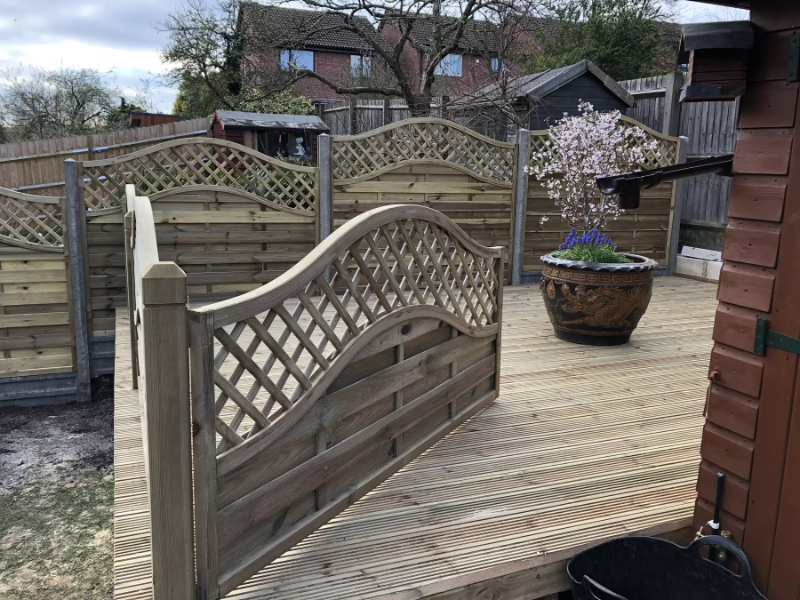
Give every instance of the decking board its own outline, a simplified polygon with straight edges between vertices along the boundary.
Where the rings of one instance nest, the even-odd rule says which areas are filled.
[[[629,533],[667,534],[682,531],[690,522],[693,510],[714,311],[716,286],[678,278],[658,278],[651,307],[629,345],[613,348],[592,348],[559,341],[553,335],[535,285],[505,289],[501,393],[497,401],[315,533],[226,597],[239,599],[324,600],[363,598],[473,598],[491,590],[493,598],[535,598],[566,587],[562,564],[584,544]],[[115,550],[115,598],[135,600],[148,598],[148,526],[137,395],[131,388],[127,315],[121,310],[117,318]]]

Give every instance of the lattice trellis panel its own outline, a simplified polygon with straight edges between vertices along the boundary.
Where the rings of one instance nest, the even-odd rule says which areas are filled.
[[[488,181],[510,182],[513,178],[514,166],[514,145],[495,141],[480,135],[450,121],[430,118],[419,118],[400,121],[364,134],[353,136],[333,136],[332,141],[332,161],[333,177],[337,180],[346,180],[367,176],[392,166],[412,161],[440,161],[462,167],[475,175]]]
[[[54,252],[62,252],[64,243],[62,225],[61,202],[60,198],[29,195],[0,188],[0,240],[11,245],[32,249]]]
[[[347,344],[384,316],[405,307],[430,305],[448,312],[470,327],[479,328],[498,323],[498,256],[481,256],[465,244],[463,232],[460,237],[438,224],[414,217],[381,224],[337,252],[329,262],[330,268],[309,280],[300,290],[272,306],[265,312],[213,330],[217,345],[213,377],[217,395],[215,405],[219,453],[240,444],[290,409],[330,366]],[[394,207],[396,213],[407,212],[408,207]]]
[[[273,204],[288,210],[303,213],[313,212],[316,200],[316,168],[299,166],[285,163],[228,141],[205,138],[191,138],[183,140],[176,140],[157,145],[117,158],[83,163],[83,181],[84,200],[88,208],[93,211],[114,209],[120,207],[126,184],[135,184],[137,192],[155,199],[172,189],[198,187],[221,187],[247,195],[258,201]]]
[[[633,139],[635,143],[642,145],[656,140],[657,146],[654,150],[645,150],[645,160],[640,166],[647,169],[670,166],[676,164],[678,160],[679,139],[667,136],[654,131],[630,117],[624,116],[620,119],[621,124],[628,127],[638,127],[644,130],[647,135],[644,139]],[[530,151],[532,156],[534,152],[540,152],[545,149],[545,142],[550,138],[547,130],[532,131],[530,137]],[[530,167],[535,166],[534,160],[529,160]]]

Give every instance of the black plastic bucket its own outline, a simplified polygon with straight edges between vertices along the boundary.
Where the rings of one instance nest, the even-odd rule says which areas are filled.
[[[721,536],[706,536],[695,541],[685,548],[668,541],[649,537],[631,537],[615,539],[579,553],[570,560],[567,567],[575,600],[766,600],[753,583],[751,572],[746,556],[735,543]],[[711,545],[723,547],[740,562],[742,575],[738,575],[700,555],[701,547]]]

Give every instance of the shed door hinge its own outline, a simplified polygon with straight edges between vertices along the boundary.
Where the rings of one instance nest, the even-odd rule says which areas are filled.
[[[772,347],[796,354],[800,354],[800,339],[796,338],[769,330],[769,321],[758,316],[756,322],[756,326],[754,346],[754,352],[762,356],[765,355],[767,347]]]

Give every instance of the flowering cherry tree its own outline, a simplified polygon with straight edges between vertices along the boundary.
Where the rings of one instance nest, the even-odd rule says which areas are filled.
[[[607,196],[600,194],[596,186],[596,177],[616,175],[632,171],[645,162],[646,153],[658,150],[657,141],[648,139],[646,132],[639,127],[626,125],[620,121],[620,111],[604,113],[595,112],[593,105],[587,102],[582,102],[578,105],[583,115],[570,117],[565,113],[564,118],[549,130],[549,139],[542,150],[533,152],[531,158],[532,167],[526,167],[528,173],[543,181],[543,185],[561,213],[572,225],[587,231],[602,228],[609,217],[616,219],[623,211],[619,205],[617,196]],[[541,219],[542,224],[547,220],[546,216]]]

